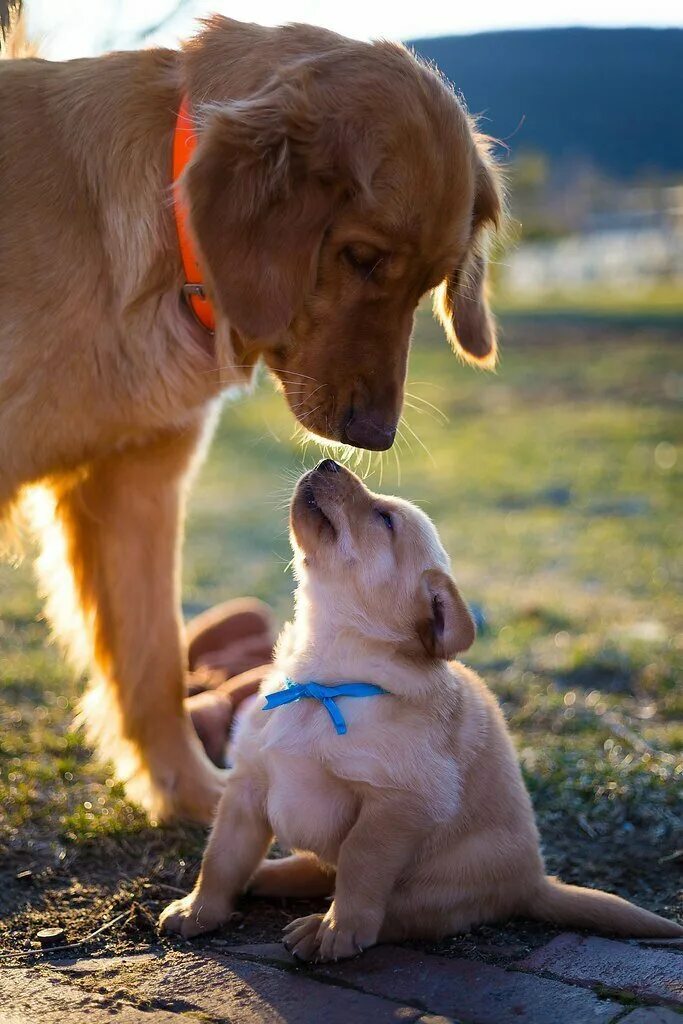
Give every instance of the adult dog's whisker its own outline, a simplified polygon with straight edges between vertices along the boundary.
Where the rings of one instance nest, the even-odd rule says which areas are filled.
[[[432,463],[435,464],[433,456],[431,452],[424,443],[415,430],[414,430],[405,417],[403,419],[403,424],[413,437],[426,453]]]
[[[229,370],[255,370],[258,366],[245,364],[223,364],[223,365],[211,368],[200,372],[203,375],[214,373],[218,373]]]
[[[407,397],[432,410],[440,416],[447,420],[449,416],[442,409],[419,394],[412,392],[406,392]]]
[[[406,436],[402,429],[400,423],[397,428],[397,438],[399,442],[403,442],[407,449],[409,453],[412,451],[412,445],[409,440]]]
[[[290,379],[286,381],[288,388],[297,383],[309,381],[319,384],[318,378],[297,371],[283,370],[277,371],[269,371],[277,377],[286,377]],[[223,364],[225,365],[210,368],[199,372],[203,375],[219,374],[224,371],[237,370],[242,370],[253,371],[259,368],[257,365],[243,364]],[[238,383],[229,381],[218,381],[221,383]]]
[[[309,398],[316,394],[321,388],[329,386],[324,382],[320,384],[310,392],[309,397]]]
[[[413,403],[405,397],[404,402],[405,407],[414,411],[419,415],[426,415],[435,422],[442,423],[442,421],[429,410],[421,407]]]
[[[397,475],[397,481],[399,488],[401,484],[401,470],[399,457],[398,450],[398,445],[395,443],[392,447],[391,451],[392,451],[396,465]]]
[[[412,381],[412,380],[408,382],[408,385],[412,387],[419,386],[423,386],[435,388],[442,391],[447,389],[442,385],[440,385],[432,381]]]
[[[302,414],[304,417],[308,418],[310,417],[321,408],[322,404],[323,403],[319,403],[318,405]]]
[[[422,405],[433,411],[436,415],[442,419],[444,423],[449,422],[449,416],[434,404],[418,395],[411,392],[406,392],[406,404],[410,404],[407,400],[409,399]],[[417,408],[416,411],[420,411]],[[412,407],[415,408],[414,404]]]
[[[309,392],[306,384],[295,390],[288,386],[287,389],[288,398],[304,395],[306,400],[310,400],[322,388],[328,386],[325,384],[321,384]],[[296,412],[296,408],[292,406],[292,410]]]
[[[321,407],[322,403],[320,403],[312,409],[300,411],[305,404],[305,401],[300,403],[296,406],[292,406],[292,410],[298,417],[301,420],[308,418],[311,416]]]
[[[321,382],[316,377],[298,372],[299,371],[270,371],[276,380],[284,378],[282,382],[287,384],[288,386],[292,383],[302,383],[309,381],[318,384]]]
[[[272,372],[280,376],[284,375],[288,375],[293,376],[297,378],[306,379],[318,382],[318,378],[298,371],[281,369],[276,371],[274,369]]]

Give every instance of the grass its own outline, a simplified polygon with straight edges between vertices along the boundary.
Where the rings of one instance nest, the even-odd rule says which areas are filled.
[[[511,726],[540,821],[549,867],[566,879],[616,890],[658,911],[683,916],[677,894],[680,846],[683,721],[680,583],[680,520],[683,456],[683,350],[672,333],[656,327],[627,331],[606,325],[557,326],[510,321],[498,374],[486,375],[462,366],[451,356],[435,325],[421,314],[411,363],[407,423],[395,453],[358,463],[372,485],[416,500],[438,523],[457,578],[480,619],[480,636],[467,658],[495,689]],[[28,564],[0,567],[0,846],[4,863],[0,902],[0,945],[28,949],[38,927],[61,922],[73,940],[129,906],[126,926],[101,936],[111,949],[154,942],[153,920],[164,902],[191,882],[205,838],[199,828],[150,829],[143,814],[126,801],[108,766],[95,763],[71,724],[81,686],[48,643]],[[184,597],[187,614],[247,591],[269,600],[283,619],[292,606],[285,504],[295,475],[321,456],[314,444],[302,451],[284,403],[265,380],[253,396],[229,401],[193,495],[185,556]],[[248,913],[243,935],[273,938],[291,911],[261,905]]]
[[[565,290],[559,289],[532,296],[511,293],[498,295],[497,306],[501,314],[524,313],[593,315],[623,319],[638,317],[655,318],[659,317],[674,318],[679,321],[683,315],[683,288],[678,282],[665,282],[647,287],[634,287],[629,290],[622,286],[611,290],[602,284]]]

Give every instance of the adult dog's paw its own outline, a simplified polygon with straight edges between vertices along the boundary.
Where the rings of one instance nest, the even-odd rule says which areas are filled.
[[[297,958],[310,962],[330,962],[357,956],[370,946],[376,944],[379,929],[372,923],[361,920],[345,922],[343,925],[335,918],[334,903],[326,915],[317,914],[295,920],[284,929],[284,947]]]
[[[212,913],[210,908],[204,905],[194,892],[169,904],[161,914],[159,920],[159,928],[161,932],[178,934],[184,938],[189,939],[201,934],[214,930],[226,919],[225,915],[219,915]]]

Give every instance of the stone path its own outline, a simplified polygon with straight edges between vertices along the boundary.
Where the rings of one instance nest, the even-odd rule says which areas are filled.
[[[21,961],[0,971],[0,1023],[5,1024],[262,1024],[416,1024],[632,1024],[683,1024],[683,949],[680,942],[655,946],[562,934],[529,956],[503,968],[474,961],[420,953],[400,947],[380,947],[351,962],[307,968],[295,964],[279,944],[229,946],[223,939],[197,950],[188,944],[175,949],[122,957],[105,956],[66,960],[39,957],[32,965]]]

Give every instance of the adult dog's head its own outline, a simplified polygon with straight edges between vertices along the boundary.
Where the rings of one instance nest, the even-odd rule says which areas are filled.
[[[421,296],[434,289],[436,308],[453,346],[468,359],[490,366],[495,360],[495,330],[486,302],[485,232],[498,224],[501,207],[499,184],[485,144],[450,88],[399,44],[355,42],[326,31],[296,25],[270,30],[215,18],[185,52],[192,101],[206,117],[198,149],[184,180],[194,232],[207,267],[209,288],[220,317],[231,325],[239,359],[249,364],[261,355],[280,381],[292,411],[309,431],[359,447],[382,450],[391,446],[401,411],[413,315]]]

